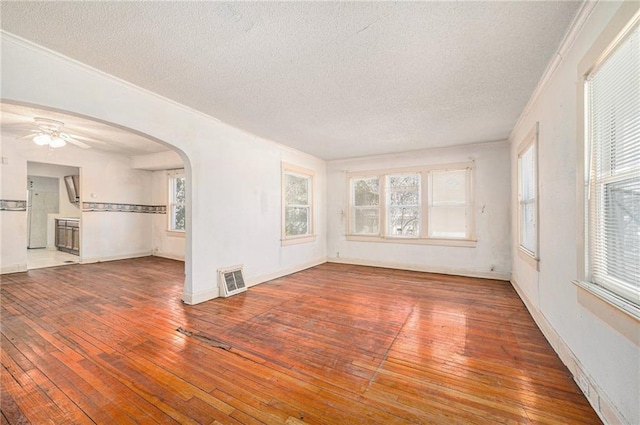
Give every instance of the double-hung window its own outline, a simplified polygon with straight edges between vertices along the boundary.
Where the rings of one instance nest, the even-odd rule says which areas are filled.
[[[283,163],[282,166],[282,240],[284,244],[307,242],[315,240],[314,229],[314,216],[313,212],[314,188],[314,172],[306,169],[289,164]]]
[[[537,180],[537,137],[538,131],[536,126],[518,148],[518,222],[519,244],[520,252],[525,254],[525,258],[533,260],[537,266],[538,237]]]
[[[349,174],[349,214],[347,239],[365,241],[446,244],[465,246],[474,246],[474,222],[472,202],[472,163],[419,167],[407,170],[386,170]]]
[[[586,281],[604,290],[603,296],[617,305],[616,299],[621,300],[627,311],[640,312],[640,31],[637,20],[610,52],[586,75],[585,88],[586,153],[585,158],[585,200],[587,222],[586,229]]]
[[[402,174],[391,174],[386,176],[386,180],[388,189],[388,193],[386,209],[387,213],[387,220],[386,233],[391,236],[408,237],[418,237],[420,233],[421,201],[421,175],[418,173],[404,173]]]
[[[350,194],[352,209],[350,226],[352,233],[362,235],[380,235],[380,219],[381,215],[380,208],[380,178],[376,176],[374,177],[360,177],[352,179],[351,184],[352,189]]]
[[[185,232],[185,202],[186,198],[185,189],[185,179],[184,170],[176,170],[168,172],[169,191],[168,196],[169,201],[168,210],[169,221],[168,226],[170,231]]]
[[[428,219],[429,237],[445,239],[467,239],[470,228],[468,224],[469,208],[469,180],[470,174],[467,169],[456,169],[452,170],[435,170],[430,173],[429,221]]]

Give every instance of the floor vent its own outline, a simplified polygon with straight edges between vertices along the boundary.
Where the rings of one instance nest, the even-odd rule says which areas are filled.
[[[228,297],[247,290],[242,271],[242,265],[238,266],[218,270],[219,277],[220,297]]]

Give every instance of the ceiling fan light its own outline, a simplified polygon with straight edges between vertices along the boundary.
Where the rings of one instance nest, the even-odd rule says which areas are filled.
[[[56,148],[65,146],[66,145],[66,141],[63,139],[59,137],[53,137],[49,143],[49,144],[52,148]]]
[[[44,146],[49,144],[53,141],[52,140],[51,136],[47,134],[37,134],[33,139],[33,140],[36,144],[40,146]]]

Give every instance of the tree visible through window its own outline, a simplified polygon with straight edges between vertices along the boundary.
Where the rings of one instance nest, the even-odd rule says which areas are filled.
[[[383,238],[411,240],[430,239],[472,241],[473,231],[473,217],[471,209],[472,192],[471,183],[472,164],[452,164],[451,168],[439,167],[421,167],[413,170],[396,172],[392,170],[360,175],[354,173],[349,180],[350,201],[349,210],[348,236],[372,236]]]
[[[176,231],[185,231],[185,202],[186,198],[185,191],[185,178],[183,173],[177,173],[169,176],[169,210],[170,217],[169,226],[169,230]]]
[[[310,211],[311,206],[310,193],[310,188],[311,178],[308,176],[301,176],[289,173],[285,173],[285,232],[285,236],[295,236],[306,235],[310,233],[310,220],[311,216]]]
[[[282,237],[283,241],[287,240],[296,241],[290,243],[307,242],[306,236],[312,237],[314,233],[313,224],[313,172],[305,169],[288,164],[283,163],[282,184],[283,184],[282,193]]]
[[[376,235],[380,233],[380,190],[379,183],[380,181],[378,177],[370,178],[358,178],[353,180],[352,200],[353,208],[351,228],[355,234],[365,234]]]
[[[421,179],[420,174],[415,173],[411,174],[390,175],[387,177],[388,181],[388,231],[390,235],[397,236],[410,236],[415,237],[419,235],[420,221],[420,183]]]

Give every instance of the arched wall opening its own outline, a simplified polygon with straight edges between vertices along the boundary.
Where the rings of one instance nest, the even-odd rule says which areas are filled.
[[[191,165],[188,156],[180,149],[171,144],[139,131],[79,113],[41,105],[2,99],[2,142],[3,158],[11,167],[3,167],[3,193],[0,199],[17,198],[22,201],[21,194],[29,182],[38,183],[38,178],[59,171],[75,170],[80,175],[76,205],[67,205],[61,192],[57,210],[67,214],[45,214],[45,221],[45,242],[42,251],[34,249],[32,226],[35,206],[32,199],[50,193],[26,191],[26,210],[22,214],[17,210],[4,217],[5,221],[23,221],[21,215],[27,216],[26,226],[18,225],[3,230],[4,245],[15,240],[17,246],[2,250],[12,252],[13,258],[3,254],[3,273],[57,265],[61,258],[57,226],[61,223],[75,224],[73,231],[76,251],[66,251],[77,255],[77,262],[87,263],[147,255],[156,255],[182,260],[185,264],[185,278],[183,293],[190,294],[191,258]],[[68,126],[62,129],[73,136],[84,123],[85,132],[79,136],[89,148],[82,149],[73,145],[56,148],[35,145],[30,138],[19,137],[34,132],[34,117],[54,119]],[[167,197],[167,170],[182,169],[185,180],[185,232],[170,232],[167,224],[170,213],[167,200],[160,191]],[[184,244],[172,253],[158,251],[158,235],[169,233]],[[138,136],[127,141],[128,145],[118,147],[110,140],[125,133]],[[152,153],[127,156],[138,151],[158,150]],[[144,139],[146,145],[135,148],[138,140]],[[59,219],[77,216],[78,222]],[[60,180],[60,191],[64,186],[64,181]],[[150,233],[153,240],[144,240]]]
[[[40,107],[88,118],[137,133],[171,147],[183,160],[188,181],[186,199],[190,219],[186,230],[184,303],[197,304],[219,296],[217,271],[239,263],[244,266],[245,278],[249,286],[326,262],[326,161],[261,138],[223,123],[219,120],[10,34],[0,31],[3,69],[1,74],[0,101]],[[283,245],[281,239],[281,166],[285,162],[315,171],[315,230],[318,236],[314,242],[296,245]]]

